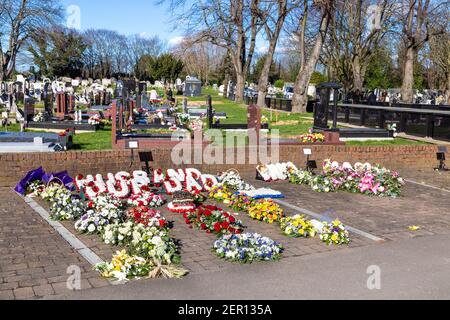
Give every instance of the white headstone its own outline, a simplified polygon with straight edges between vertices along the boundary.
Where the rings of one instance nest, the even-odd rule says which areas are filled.
[[[35,145],[42,145],[44,142],[42,137],[34,137],[33,141]]]

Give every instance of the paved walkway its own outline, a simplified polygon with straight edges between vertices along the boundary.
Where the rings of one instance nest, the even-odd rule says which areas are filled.
[[[286,259],[276,263],[262,263],[245,266],[234,265],[226,270],[192,275],[180,280],[146,280],[131,282],[117,290],[109,288],[92,289],[67,295],[63,299],[105,299],[130,300],[147,299],[192,300],[199,299],[250,300],[254,299],[269,300],[284,299],[288,300],[311,299],[450,299],[450,250],[450,235],[441,235],[383,243],[385,244],[344,250],[339,252],[329,252]],[[370,290],[367,285],[370,276],[374,276],[373,269],[368,270],[370,266],[379,268],[380,289]]]
[[[81,271],[81,290],[106,285],[110,283],[99,278],[97,273],[93,271],[91,265],[70,247],[68,243],[18,196],[10,188],[0,188],[0,299],[23,299],[47,297],[68,292],[67,281],[70,275],[66,272],[70,266],[79,266]]]
[[[95,297],[96,290],[90,291],[84,289],[106,287],[100,293],[106,292],[106,298],[112,292],[127,293],[129,288],[136,288],[136,293],[143,292],[141,298],[172,298],[170,288],[180,284],[180,291],[172,297],[183,297],[181,293],[195,290],[183,298],[196,297],[220,298],[216,295],[208,295],[208,290],[196,292],[203,289],[202,285],[192,284],[202,278],[204,283],[212,283],[211,277],[231,276],[230,284],[223,280],[218,280],[225,288],[224,298],[239,281],[245,278],[248,288],[261,289],[259,285],[267,284],[267,290],[273,288],[271,295],[264,297],[258,293],[242,289],[242,298],[265,298],[286,297],[291,286],[299,287],[297,292],[308,283],[307,274],[313,279],[341,268],[353,270],[348,266],[364,258],[364,252],[376,252],[378,264],[398,256],[399,264],[405,267],[412,261],[420,267],[422,260],[401,251],[423,240],[429,244],[435,241],[437,251],[450,233],[449,192],[408,183],[400,199],[378,198],[342,192],[326,194],[315,193],[309,187],[293,185],[286,182],[267,184],[249,179],[252,184],[273,188],[283,192],[288,197],[284,200],[292,205],[332,218],[339,218],[348,225],[385,239],[385,244],[379,244],[364,237],[352,234],[353,241],[349,247],[328,247],[317,239],[296,239],[285,237],[276,226],[253,221],[245,214],[239,215],[250,232],[257,232],[282,242],[286,249],[283,259],[276,263],[263,263],[241,266],[222,261],[209,251],[216,236],[187,227],[181,215],[162,210],[167,219],[174,222],[172,236],[181,243],[182,264],[192,272],[182,281],[155,280],[134,281],[120,290],[113,288],[94,271],[90,265],[11,189],[0,188],[0,272],[0,299],[22,299],[72,297],[67,287],[67,267],[74,265],[80,266],[82,274],[82,290],[73,297]],[[77,236],[81,241],[104,260],[110,260],[112,253],[118,249],[101,243],[99,236]],[[444,174],[437,179],[434,172],[408,172],[404,175],[410,179],[423,180],[430,184],[436,181],[438,187],[450,186],[450,175]],[[426,273],[442,263],[438,258],[439,252],[434,250],[436,264],[424,269]],[[313,297],[324,290],[316,289],[306,295],[294,297]],[[63,222],[67,229],[74,234],[73,222]],[[421,230],[414,232],[407,230],[410,225],[419,225]],[[337,279],[348,275],[343,270],[336,274]],[[286,207],[286,214],[293,215],[298,212]],[[144,289],[157,287],[160,294]]]

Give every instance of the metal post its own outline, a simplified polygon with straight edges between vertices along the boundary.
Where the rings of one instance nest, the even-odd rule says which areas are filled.
[[[384,110],[379,110],[378,119],[378,124],[379,128],[384,128],[385,124],[385,119]]]
[[[348,107],[344,107],[345,117],[345,122],[348,123],[350,122],[350,108]]]
[[[207,109],[208,127],[210,129],[212,129],[213,123],[213,115],[212,104],[212,100],[211,95],[208,95],[207,104]]]
[[[360,120],[360,125],[363,126],[365,125],[366,119],[366,109],[362,108],[364,109],[361,109]]]
[[[400,115],[400,125],[399,132],[406,132],[407,116],[408,115],[404,112],[401,112]]]
[[[333,113],[333,130],[337,130],[337,106],[338,102],[337,95],[337,89],[334,89],[334,96]]]
[[[426,136],[432,138],[434,137],[434,115],[428,113],[427,118]]]

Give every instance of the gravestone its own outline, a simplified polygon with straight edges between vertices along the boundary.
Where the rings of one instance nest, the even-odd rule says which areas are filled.
[[[321,83],[317,88],[318,96],[318,100],[315,105],[314,112],[314,129],[321,130],[330,130],[328,124],[329,110],[331,94],[333,93],[333,126],[332,130],[335,131],[337,130],[337,110],[338,90],[342,88],[341,84],[335,83]]]
[[[57,93],[56,96],[56,110],[57,118],[62,120],[64,119],[66,114],[67,114],[66,95],[65,93]]]
[[[212,100],[211,95],[208,95],[207,104],[207,110],[208,128],[210,129],[212,128],[213,120],[213,113]]]
[[[261,109],[259,106],[255,105],[249,105],[247,119],[248,117],[248,129],[252,131],[252,129],[256,131],[258,136],[259,136],[259,132],[261,128]]]
[[[189,99],[185,98],[183,100],[183,111],[185,114],[188,113],[188,100]]]
[[[28,121],[32,121],[35,114],[35,107],[34,102],[32,99],[28,99],[25,103],[24,114],[25,112],[25,120]]]

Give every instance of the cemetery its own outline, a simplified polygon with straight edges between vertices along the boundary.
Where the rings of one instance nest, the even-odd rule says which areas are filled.
[[[0,166],[0,300],[51,299],[135,300],[232,299],[240,301],[286,299],[430,299],[450,297],[450,277],[448,271],[450,236],[450,168],[450,108],[448,4],[444,1],[384,1],[375,4],[369,1],[213,1],[201,2],[178,1],[138,4],[116,2],[68,6],[61,0],[30,1],[3,0],[0,4]],[[98,27],[104,16],[115,25],[114,30]],[[148,26],[148,12],[169,20],[154,19]]]

